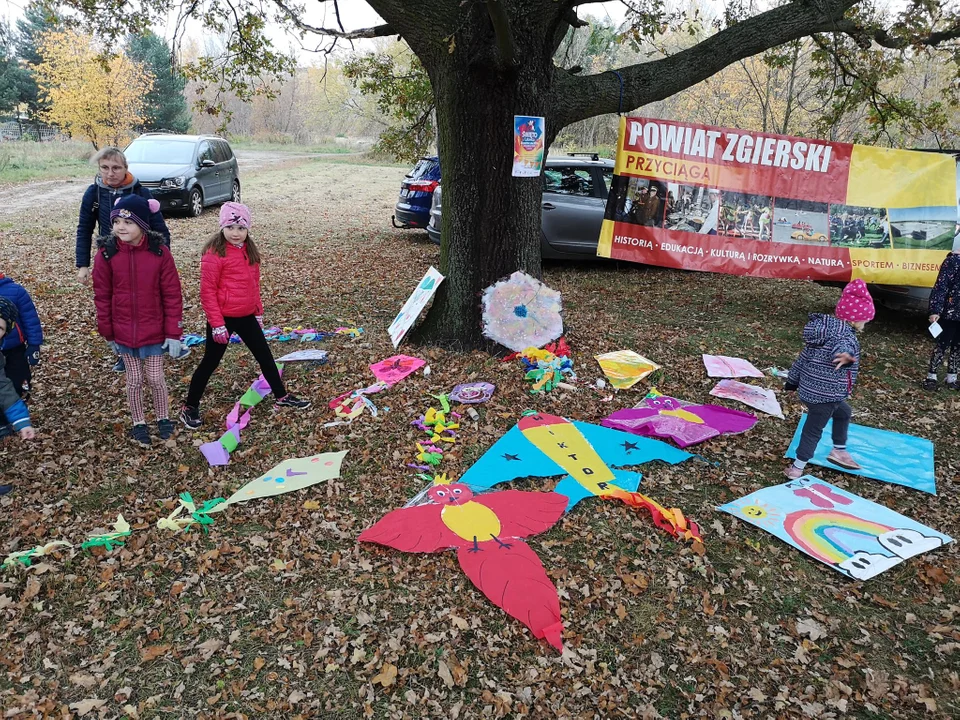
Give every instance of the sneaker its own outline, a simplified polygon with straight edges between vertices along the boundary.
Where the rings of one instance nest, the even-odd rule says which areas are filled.
[[[960,390],[960,381],[954,381],[952,382],[947,382],[946,384],[946,388],[952,390]]]
[[[798,479],[804,475],[805,471],[791,464],[784,471],[784,475],[788,478],[792,480]]]
[[[122,356],[118,356],[118,357],[112,369],[115,372],[125,372],[126,368],[125,369],[125,364]]]
[[[159,436],[163,441],[168,439],[174,434],[174,424],[170,420],[165,418],[158,421],[157,424]]]
[[[148,429],[146,424],[135,424],[129,434],[131,438],[143,447],[148,447],[151,445],[151,441]]]
[[[935,391],[937,388],[937,379],[926,378],[921,384],[921,388],[926,391]]]
[[[180,420],[189,430],[196,430],[200,428],[202,424],[202,420],[200,416],[199,409],[187,405],[183,405],[180,414]]]
[[[859,470],[861,467],[846,450],[833,449],[827,457],[827,461],[844,468],[854,470]]]
[[[8,484],[0,484],[0,496],[8,494],[13,491],[13,486]]]
[[[283,408],[288,407],[303,410],[308,408],[312,405],[310,401],[299,399],[292,394],[288,394],[276,401],[274,406],[277,408]]]

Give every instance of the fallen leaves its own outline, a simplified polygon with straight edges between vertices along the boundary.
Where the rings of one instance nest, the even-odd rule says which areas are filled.
[[[371,684],[380,684],[383,688],[387,688],[395,684],[398,672],[398,670],[396,666],[390,663],[384,663],[381,667],[380,672],[371,679]]]
[[[172,645],[168,644],[159,644],[145,647],[141,651],[141,662],[146,663],[166,655],[170,652]]]

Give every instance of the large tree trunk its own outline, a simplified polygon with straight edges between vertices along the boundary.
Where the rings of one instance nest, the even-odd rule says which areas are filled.
[[[519,269],[537,277],[541,277],[540,229],[542,192],[540,177],[512,177],[514,115],[546,116],[547,132],[552,139],[557,128],[551,129],[546,103],[553,64],[549,57],[518,45],[517,54],[525,59],[518,67],[505,67],[489,57],[491,44],[485,41],[486,56],[479,61],[475,53],[456,51],[429,72],[437,103],[438,144],[441,161],[443,195],[441,271],[447,278],[439,289],[431,311],[418,336],[428,342],[458,348],[487,346],[482,336],[481,292],[495,281]]]

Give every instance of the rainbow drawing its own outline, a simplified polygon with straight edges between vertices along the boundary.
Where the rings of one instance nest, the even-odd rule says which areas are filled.
[[[839,565],[863,548],[863,538],[875,538],[895,528],[889,526],[832,509],[797,510],[786,515],[783,525],[785,531],[798,547],[822,562],[833,565]]]

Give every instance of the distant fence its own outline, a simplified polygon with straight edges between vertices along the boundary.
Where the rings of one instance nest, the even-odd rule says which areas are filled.
[[[42,125],[28,124],[22,124],[15,121],[0,123],[0,141],[15,141],[26,140],[38,142],[64,141],[70,138],[54,127]]]

